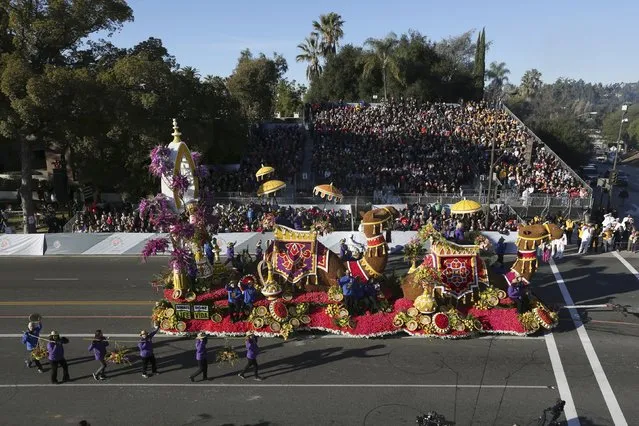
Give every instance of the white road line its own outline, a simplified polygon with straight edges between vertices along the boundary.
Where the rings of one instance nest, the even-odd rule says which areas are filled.
[[[55,387],[59,389],[66,387],[199,387],[265,387],[288,388],[459,388],[482,389],[542,389],[553,390],[554,386],[538,385],[466,385],[444,384],[338,384],[287,384],[283,383],[271,384],[258,384],[240,383],[236,384],[214,383],[150,383],[75,383],[53,384],[0,384],[0,388],[26,388]]]
[[[611,252],[639,281],[639,272],[625,259],[616,251]]]
[[[626,425],[628,424],[616,398],[593,346],[579,314],[576,309],[569,309],[574,325],[598,384],[613,421],[615,425]],[[551,258],[549,263],[554,276],[566,304],[570,306],[575,304],[553,259]]]
[[[76,278],[34,278],[35,281],[77,281],[80,279]]]
[[[596,304],[594,305],[573,305],[563,306],[562,309],[574,309],[593,308],[610,308],[610,305],[606,304]]]
[[[559,354],[554,337],[552,333],[546,333],[544,336],[556,381],[561,399],[565,401],[564,413],[569,426],[580,426],[580,422],[577,414],[576,409]]]

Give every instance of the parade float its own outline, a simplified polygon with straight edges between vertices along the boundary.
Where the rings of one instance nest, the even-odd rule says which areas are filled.
[[[317,230],[299,231],[273,222],[274,238],[266,248],[263,258],[254,264],[251,273],[239,274],[234,267],[222,263],[215,237],[207,234],[206,194],[199,188],[198,179],[207,172],[199,165],[199,155],[189,152],[174,121],[173,141],[167,146],[156,147],[151,154],[150,172],[162,180],[162,193],[140,203],[140,214],[147,214],[154,225],[168,232],[168,236],[150,240],[142,251],[143,258],[164,252],[170,254],[169,267],[152,281],[163,292],[164,298],[156,303],[152,316],[163,332],[171,334],[191,334],[201,331],[218,336],[242,335],[248,331],[264,336],[280,336],[287,338],[296,331],[321,331],[355,337],[368,338],[403,333],[412,335],[445,338],[461,338],[486,333],[525,335],[556,326],[557,316],[532,295],[528,311],[520,315],[506,292],[507,284],[516,278],[528,285],[537,267],[535,249],[541,242],[560,237],[562,231],[553,225],[533,225],[520,228],[517,243],[519,257],[509,272],[501,275],[494,273],[489,265],[495,258],[488,240],[480,234],[475,235],[471,244],[456,244],[448,241],[431,226],[422,227],[418,237],[406,247],[407,258],[413,265],[402,281],[386,271],[389,255],[385,232],[399,214],[392,206],[361,213],[361,229],[366,238],[366,246],[361,258],[344,260],[319,241]],[[361,282],[373,281],[377,286],[377,311],[354,316],[347,308],[338,281],[347,271]],[[260,296],[239,321],[234,321],[229,312],[226,284],[236,282],[242,290],[254,286]],[[283,186],[277,181],[270,180],[261,184],[258,192],[265,197]],[[259,182],[274,172],[273,167],[263,166],[255,175]],[[210,260],[203,252],[204,244],[211,244],[214,255]],[[331,184],[321,188],[325,195],[337,193]]]

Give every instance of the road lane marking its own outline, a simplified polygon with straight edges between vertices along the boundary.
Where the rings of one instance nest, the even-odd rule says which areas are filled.
[[[639,323],[633,323],[617,321],[613,321],[595,320],[589,320],[589,323],[598,323],[607,324],[620,325],[624,325],[639,326]]]
[[[597,304],[595,305],[569,305],[561,307],[563,309],[575,309],[594,308],[608,308],[612,307],[608,304]]]
[[[569,309],[570,314],[576,330],[600,389],[613,421],[615,425],[626,425],[628,424],[608,380],[590,339],[579,314],[576,309]],[[566,305],[571,306],[575,304],[552,257],[549,263],[554,276]]]
[[[633,274],[639,281],[639,272],[624,258],[617,251],[613,251],[612,254]]]
[[[77,281],[80,279],[76,278],[34,278],[35,281]]]
[[[141,306],[154,305],[156,301],[0,301],[0,306],[104,306]]]
[[[237,384],[225,383],[123,383],[119,384],[115,383],[78,383],[68,382],[63,384],[0,384],[0,388],[29,388],[52,387],[60,389],[66,387],[216,387],[220,388],[224,387],[279,388],[448,388],[459,389],[524,389],[528,390],[537,389],[554,390],[554,386],[544,385],[485,385],[481,384],[475,385],[445,384],[338,384],[287,384],[283,383],[271,384],[259,384],[239,383]]]
[[[124,315],[120,316],[108,315],[102,316],[98,315],[90,316],[64,316],[46,315],[46,319],[151,319],[150,315],[144,315],[146,316],[138,315]],[[0,315],[0,319],[24,319],[26,315]]]
[[[561,360],[554,337],[553,333],[546,333],[544,336],[554,374],[560,396],[566,403],[564,410],[565,416],[569,426],[580,426],[580,422],[577,414],[576,409]]]

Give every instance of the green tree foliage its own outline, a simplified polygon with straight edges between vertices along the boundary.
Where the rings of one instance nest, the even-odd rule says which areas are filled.
[[[319,36],[320,42],[320,49],[324,57],[336,54],[340,39],[344,37],[343,26],[345,22],[340,15],[334,12],[329,12],[331,13],[320,15],[319,21],[313,21],[312,25],[316,36]]]
[[[370,38],[365,41],[365,45],[369,48],[364,57],[363,77],[370,76],[373,71],[377,70],[381,72],[382,76],[384,99],[387,100],[387,86],[389,77],[393,79],[397,82],[401,82],[400,70],[396,52],[399,41],[396,34],[392,32],[382,39],[378,39]]]
[[[281,79],[277,86],[276,93],[276,101],[275,110],[283,117],[293,117],[295,112],[301,115],[303,104],[302,99],[306,90],[306,88],[302,85],[297,84],[296,80],[290,81],[285,79]]]
[[[275,54],[272,59],[263,54],[256,57],[247,49],[241,53],[237,66],[227,81],[229,92],[238,99],[246,117],[253,122],[271,119],[274,113],[276,88],[279,81],[288,68],[286,61],[281,55]]]
[[[2,0],[0,5],[0,24],[2,49],[0,63],[0,103],[4,103],[4,113],[0,118],[0,132],[7,138],[21,141],[22,187],[23,210],[25,218],[32,218],[34,214],[31,192],[31,144],[29,135],[33,135],[45,143],[61,134],[61,124],[71,122],[78,109],[71,104],[68,108],[62,108],[62,104],[54,104],[54,111],[51,111],[51,100],[42,94],[49,81],[64,81],[64,91],[56,94],[65,99],[73,98],[72,90],[84,87],[85,74],[72,72],[82,68],[83,62],[76,63],[78,56],[74,53],[82,47],[82,40],[98,31],[115,31],[132,18],[132,11],[123,0],[58,1]],[[24,232],[35,232],[35,224],[27,220]],[[80,78],[76,85],[72,81],[76,77]]]
[[[437,51],[437,44],[433,43],[425,36],[416,31],[410,31],[392,42],[392,56],[386,56],[397,65],[396,76],[387,79],[386,86],[387,96],[404,97],[413,97],[424,100],[449,101],[456,101],[474,96],[475,88],[471,67],[456,66],[451,62],[456,54],[443,55]],[[380,49],[380,55],[375,55],[375,50],[349,45],[344,46],[333,56],[327,59],[322,75],[311,83],[305,99],[312,101],[342,100],[346,101],[373,100],[372,95],[382,93],[384,88],[381,64],[384,50]],[[368,73],[363,71],[368,62]],[[376,41],[384,44],[384,39]],[[456,49],[444,49],[451,52]]]
[[[297,45],[301,52],[301,53],[296,56],[296,62],[307,62],[306,76],[308,81],[311,82],[317,79],[321,74],[323,70],[322,61],[322,51],[320,45],[319,39],[316,33],[311,33],[309,37],[305,38],[304,42]]]
[[[620,128],[621,127],[621,140],[634,148],[639,145],[639,105],[631,105],[623,117],[629,121],[625,122],[620,126],[622,118],[621,108],[620,108],[605,115],[602,125],[602,133],[604,138],[609,144],[613,145],[618,141]]]
[[[532,98],[536,96],[540,91],[543,85],[543,83],[541,79],[542,75],[537,69],[532,69],[527,71],[526,71],[522,77],[520,87],[519,86],[520,95],[526,98]]]
[[[485,75],[485,55],[486,51],[485,28],[479,33],[477,40],[473,68],[473,76],[475,80],[475,84],[477,92],[476,95],[478,99],[482,99],[484,91]]]
[[[527,123],[539,138],[543,141],[561,158],[572,168],[576,168],[588,161],[592,154],[592,146],[590,138],[576,118],[557,118],[559,119],[535,121]]]

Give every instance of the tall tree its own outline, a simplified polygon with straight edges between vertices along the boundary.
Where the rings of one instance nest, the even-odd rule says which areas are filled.
[[[477,98],[482,99],[484,91],[485,75],[485,56],[486,50],[485,31],[484,27],[480,33],[479,33],[476,46],[473,75],[477,92]]]
[[[286,79],[281,79],[276,90],[276,103],[275,108],[277,113],[278,111],[282,117],[293,117],[295,113],[300,113],[303,105],[302,99],[306,89],[303,85],[299,85],[295,80],[289,81]]]
[[[365,41],[365,44],[369,49],[368,53],[365,58],[363,73],[364,77],[370,75],[373,70],[380,70],[382,74],[383,87],[384,93],[384,99],[387,100],[387,79],[389,75],[397,81],[401,81],[400,71],[396,54],[396,49],[399,43],[397,36],[394,32],[390,32],[384,39],[378,39],[370,38]]]
[[[248,49],[241,53],[238,63],[232,75],[228,78],[227,83],[230,93],[237,98],[242,106],[244,113],[249,120],[254,123],[273,118],[276,87],[282,76],[288,69],[286,61],[281,55],[275,53],[273,58],[269,58],[262,54],[255,58]]]
[[[319,39],[317,33],[311,33],[310,37],[306,37],[303,43],[298,44],[297,48],[301,50],[301,53],[296,56],[296,62],[307,62],[306,76],[309,83],[313,81],[319,77],[323,70],[321,61],[322,53]]]
[[[490,64],[488,71],[486,73],[486,77],[491,81],[490,85],[497,89],[501,89],[504,84],[508,82],[508,74],[510,74],[510,70],[506,66],[505,62],[498,63],[494,61]]]
[[[336,54],[339,41],[344,35],[343,26],[345,22],[340,15],[334,12],[329,12],[331,13],[320,15],[320,21],[313,21],[313,28],[320,38],[320,45],[323,55],[326,57]]]
[[[6,114],[0,116],[0,132],[8,139],[21,141],[22,204],[25,221],[25,233],[36,232],[32,197],[31,170],[32,143],[35,138],[46,144],[59,133],[60,114],[72,114],[76,112],[73,108],[66,109],[56,105],[51,109],[42,98],[34,94],[34,87],[42,87],[41,82],[47,72],[53,72],[52,68],[77,68],[83,65],[74,54],[82,45],[82,40],[98,31],[114,32],[133,17],[131,8],[122,0],[94,0],[90,1],[74,0],[62,1],[2,0],[0,4],[0,16],[9,17],[1,20],[0,26],[3,49],[0,61],[0,103],[5,103]]]
[[[538,94],[542,87],[543,83],[541,79],[542,75],[537,69],[533,69],[526,71],[522,77],[519,90],[521,95],[526,98],[530,98],[534,97]]]

